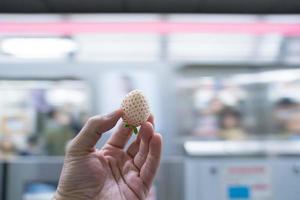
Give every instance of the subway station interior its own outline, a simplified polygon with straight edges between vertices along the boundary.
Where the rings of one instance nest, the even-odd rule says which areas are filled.
[[[163,148],[161,162],[147,200],[300,200],[300,22],[300,2],[289,0],[284,2],[268,0],[242,2],[231,0],[227,2],[212,0],[191,0],[187,1],[169,0],[164,2],[143,0],[87,2],[72,1],[39,0],[27,2],[0,0],[0,200],[48,200],[52,198],[57,188],[68,142],[77,135],[90,116],[107,114],[120,107],[124,95],[135,89],[142,90],[149,102],[151,111],[155,119],[155,130],[163,136]],[[101,148],[111,135],[111,130],[101,136],[96,148]],[[132,135],[131,140],[138,136]]]

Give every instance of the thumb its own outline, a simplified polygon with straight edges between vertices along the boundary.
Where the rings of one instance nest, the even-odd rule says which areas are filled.
[[[70,143],[67,149],[68,152],[88,152],[92,150],[100,138],[103,133],[113,128],[122,115],[123,114],[122,110],[119,109],[109,114],[102,116],[95,116],[88,119],[88,120],[80,132]]]

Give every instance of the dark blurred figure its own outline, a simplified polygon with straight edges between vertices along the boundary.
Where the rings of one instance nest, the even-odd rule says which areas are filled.
[[[45,149],[47,154],[50,155],[64,155],[67,142],[73,138],[75,134],[75,133],[71,126],[71,118],[69,114],[61,110],[52,109],[49,113],[49,117],[46,124],[45,131],[46,140],[45,141]]]
[[[225,107],[219,114],[219,120],[218,118],[220,130],[220,136],[222,139],[231,140],[242,140],[246,138],[246,135],[243,130],[241,126],[241,122],[242,116],[240,112],[231,107]]]
[[[70,122],[71,127],[74,132],[74,137],[79,133],[85,123],[86,123],[90,116],[87,112],[83,112],[83,111],[81,112],[77,115],[71,115],[71,124]]]
[[[45,120],[47,113],[51,111],[51,107],[47,101],[46,99],[46,95],[47,91],[44,89],[33,89],[32,88],[30,97],[31,99],[31,103],[36,113],[36,130],[35,134],[37,134],[42,133],[45,126]]]
[[[276,131],[282,134],[285,134],[289,132],[288,123],[290,120],[292,112],[295,112],[293,111],[297,110],[298,106],[297,102],[290,98],[281,98],[283,99],[279,99],[275,104],[274,111],[273,117],[274,116],[275,125]]]
[[[81,118],[81,114],[80,112],[79,116],[71,115],[70,125],[76,135],[77,132],[78,134],[81,129],[83,125]]]
[[[36,135],[32,135],[28,137],[26,143],[27,144],[25,149],[20,151],[19,152],[18,154],[23,156],[32,155],[38,155],[40,154],[40,150],[38,144],[38,136]]]

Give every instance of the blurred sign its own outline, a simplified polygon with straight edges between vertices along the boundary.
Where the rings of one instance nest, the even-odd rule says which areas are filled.
[[[271,168],[265,165],[250,165],[242,164],[244,165],[237,164],[239,165],[231,165],[224,168],[223,173],[223,185],[222,183],[223,199],[226,200],[271,200],[272,198],[271,170]]]

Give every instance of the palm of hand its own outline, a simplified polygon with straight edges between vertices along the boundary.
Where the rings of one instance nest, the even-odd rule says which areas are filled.
[[[131,144],[127,150],[123,150],[131,134],[129,130],[125,129],[120,126],[118,131],[114,134],[104,147],[100,150],[92,148],[88,154],[67,154],[63,170],[61,179],[59,184],[64,194],[72,199],[79,199],[112,200],[145,200],[151,186],[160,157],[160,148],[156,147],[161,145],[161,140],[160,136],[154,133],[152,125],[148,122],[141,127],[139,135],[135,141]]]

